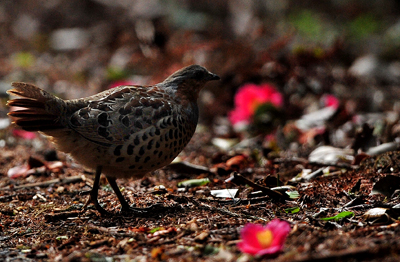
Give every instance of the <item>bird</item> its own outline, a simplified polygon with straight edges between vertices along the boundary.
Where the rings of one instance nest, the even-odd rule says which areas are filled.
[[[131,207],[122,194],[116,182],[116,178],[131,178],[138,179],[150,172],[168,165],[184,148],[188,144],[194,133],[198,122],[199,112],[197,102],[200,90],[204,87],[207,82],[221,78],[200,65],[190,65],[173,73],[162,82],[151,86],[124,85],[84,98],[64,100],[32,84],[17,82],[11,84],[13,88],[8,90],[8,95],[17,96],[6,103],[10,108],[9,115],[14,124],[27,131],[38,131],[48,137],[58,150],[65,152],[78,162],[87,167],[95,170],[95,178],[87,203],[91,202],[100,214],[110,213],[101,206],[98,199],[100,175],[104,174],[121,204],[121,212],[146,213],[148,208],[137,208]]]

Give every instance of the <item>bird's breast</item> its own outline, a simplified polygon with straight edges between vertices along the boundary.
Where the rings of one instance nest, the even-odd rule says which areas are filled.
[[[197,124],[193,119],[180,116],[174,117],[170,116],[162,119],[154,125],[135,133],[131,134],[127,141],[118,145],[113,145],[109,148],[108,153],[109,157],[107,162],[109,166],[114,166],[116,170],[131,171],[133,177],[135,173],[146,173],[162,167],[170,163],[184,148],[188,143],[193,135]],[[106,174],[112,176],[114,174]]]

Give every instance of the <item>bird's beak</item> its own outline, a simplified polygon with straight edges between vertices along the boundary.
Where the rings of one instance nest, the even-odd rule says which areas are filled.
[[[208,79],[206,80],[210,81],[215,80],[220,80],[220,77],[217,75],[209,72]]]

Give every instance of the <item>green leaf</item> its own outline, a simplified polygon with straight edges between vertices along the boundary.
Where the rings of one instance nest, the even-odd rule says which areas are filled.
[[[289,208],[286,208],[285,211],[286,213],[290,213],[294,214],[299,212],[300,210],[300,208],[298,207],[293,207]]]
[[[183,181],[179,183],[178,182],[178,187],[191,187],[202,186],[207,184],[211,181],[207,178],[202,178],[204,179],[194,179]]]
[[[68,238],[68,236],[58,236],[57,235],[56,240],[60,241],[63,240],[67,240]]]
[[[157,227],[149,231],[150,234],[152,234],[158,231],[164,229],[161,227]]]
[[[354,215],[354,213],[349,211],[345,211],[343,212],[342,212],[332,217],[321,218],[321,220],[328,221],[332,220],[339,221],[345,218],[353,217]]]
[[[219,252],[219,248],[209,245],[207,245],[204,247],[203,254],[204,255],[208,256],[217,254]]]
[[[300,196],[298,192],[299,191],[286,191],[285,193],[290,197],[288,198],[294,199],[298,199]]]

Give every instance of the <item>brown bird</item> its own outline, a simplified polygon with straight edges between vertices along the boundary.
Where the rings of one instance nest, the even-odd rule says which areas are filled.
[[[15,124],[28,131],[39,131],[48,136],[58,149],[71,155],[75,160],[88,167],[96,170],[94,184],[88,201],[92,201],[97,210],[103,214],[108,212],[99,205],[98,199],[99,179],[103,172],[121,203],[121,210],[140,213],[142,209],[130,207],[120,191],[116,182],[116,178],[141,178],[147,173],[160,168],[170,163],[186,146],[193,135],[198,121],[198,110],[197,101],[199,92],[208,81],[221,79],[215,74],[211,73],[201,66],[197,65],[191,65],[174,73],[162,82],[152,86],[120,86],[89,97],[71,100],[63,100],[33,85],[24,83],[12,83],[13,89],[8,90],[9,94],[22,97],[8,101],[8,105],[13,107],[9,113]]]

